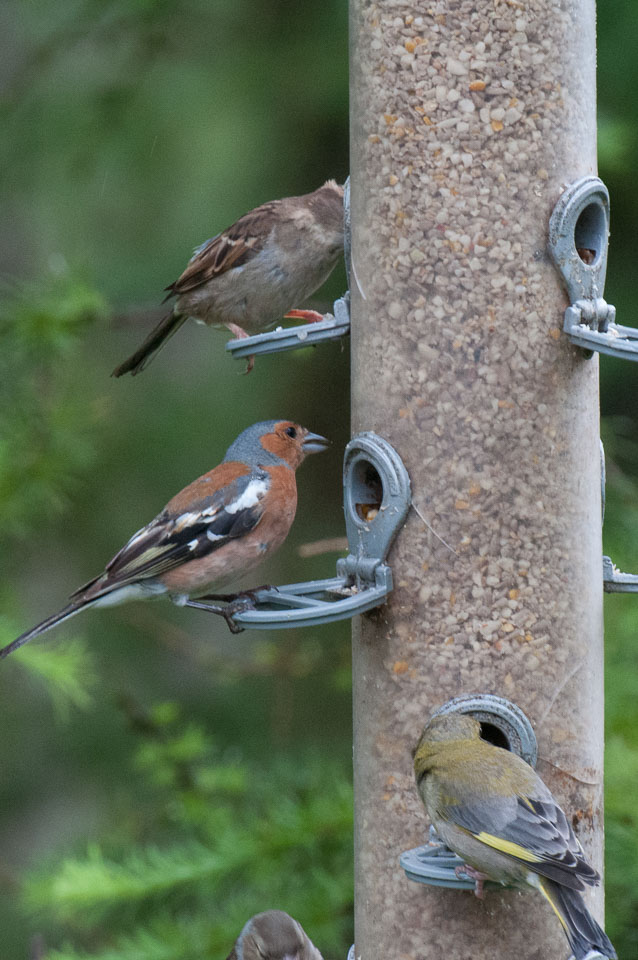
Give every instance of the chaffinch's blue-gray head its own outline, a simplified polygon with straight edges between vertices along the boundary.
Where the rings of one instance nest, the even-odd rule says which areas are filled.
[[[280,465],[284,462],[294,469],[302,462],[306,455],[324,450],[328,444],[327,439],[295,423],[285,420],[270,420],[254,424],[241,433],[228,449],[223,462],[237,461],[249,464],[253,466]]]

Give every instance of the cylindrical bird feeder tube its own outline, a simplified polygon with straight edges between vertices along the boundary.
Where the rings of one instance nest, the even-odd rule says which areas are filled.
[[[595,0],[466,0],[430,2],[351,0],[351,34],[353,274],[352,278],[353,430],[374,430],[395,446],[410,472],[415,508],[390,555],[396,588],[385,607],[361,617],[354,630],[356,954],[364,960],[538,960],[568,955],[558,918],[540,895],[512,890],[490,891],[483,903],[469,893],[411,883],[397,864],[402,851],[427,841],[426,818],[413,781],[411,751],[428,716],[448,699],[466,693],[493,693],[514,701],[533,722],[539,744],[538,771],[567,812],[589,858],[601,869],[603,716],[601,525],[597,357],[589,358],[560,331],[567,298],[546,251],[549,215],[565,184],[595,171]],[[601,919],[601,889],[585,896]]]

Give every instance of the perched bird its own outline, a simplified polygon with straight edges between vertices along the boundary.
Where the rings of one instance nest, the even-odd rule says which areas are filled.
[[[297,502],[295,471],[307,454],[322,451],[329,444],[326,439],[289,420],[273,420],[254,424],[243,432],[228,449],[222,463],[187,486],[171,500],[157,517],[137,532],[106,566],[105,571],[75,592],[67,606],[19,637],[0,651],[0,660],[33,638],[90,606],[109,606],[136,599],[149,599],[166,593],[175,604],[203,608],[224,616],[234,633],[240,629],[232,622],[232,614],[245,607],[250,591],[231,597],[211,595],[206,592],[220,587],[251,571],[284,542],[294,518]],[[225,607],[203,604],[203,593],[210,599],[236,600],[239,605]]]
[[[226,960],[323,960],[322,956],[312,943],[299,923],[288,914],[279,910],[270,910],[254,916],[246,923]]]
[[[563,812],[533,768],[515,754],[481,739],[479,721],[468,715],[452,713],[432,717],[424,729],[414,754],[414,770],[419,792],[435,830],[447,846],[458,854],[468,865],[462,870],[475,880],[477,896],[482,896],[482,884],[485,879],[518,885],[526,884],[541,891],[555,911],[563,927],[576,960],[583,960],[594,949],[610,959],[618,957],[607,936],[588,911],[580,892],[588,885],[596,885],[601,878],[588,862]]]
[[[210,326],[226,326],[237,339],[264,331],[285,315],[311,322],[322,319],[321,314],[292,308],[312,294],[329,276],[344,248],[343,206],[343,187],[330,179],[322,187],[306,195],[270,201],[244,215],[230,227],[197,248],[182,275],[168,287],[167,299],[176,297],[173,311],[160,322],[136,351],[113,371],[113,376],[139,373],[172,335],[191,317]]]

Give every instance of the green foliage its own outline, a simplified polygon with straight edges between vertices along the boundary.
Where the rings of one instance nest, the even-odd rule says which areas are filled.
[[[63,511],[95,452],[91,431],[97,421],[97,412],[76,394],[74,383],[81,341],[96,320],[105,313],[105,301],[90,284],[68,272],[64,264],[57,261],[57,271],[37,282],[7,285],[0,300],[0,516],[5,541],[36,535],[40,525]],[[76,639],[60,651],[37,647],[20,650],[15,656],[27,672],[41,679],[59,718],[68,718],[71,706],[86,710],[91,702],[90,688],[96,682],[90,656],[84,644]],[[0,616],[0,639],[3,646],[20,633],[15,624]],[[4,584],[3,596],[10,593]]]
[[[122,815],[130,827],[117,838],[90,845],[83,857],[65,858],[56,866],[36,869],[25,880],[24,897],[27,907],[71,933],[76,945],[52,952],[51,959],[147,960],[187,958],[197,960],[225,954],[249,914],[271,906],[282,906],[308,926],[324,948],[337,954],[342,947],[352,905],[352,795],[342,770],[323,758],[308,759],[298,768],[289,761],[270,764],[266,777],[260,764],[253,771],[224,754],[197,724],[180,722],[176,705],[164,704],[147,714],[128,705],[132,724],[140,741],[131,766],[144,783],[141,797]]]
[[[606,808],[606,861],[608,865],[606,877],[606,909],[608,929],[616,932],[614,943],[620,956],[630,957],[638,955],[638,906],[634,894],[638,887],[638,864],[636,856],[636,838],[638,834],[638,813],[635,802],[635,792],[638,779],[638,739],[635,735],[635,724],[632,736],[615,735],[606,740],[606,765],[607,769],[605,802]],[[633,704],[638,692],[635,688]]]
[[[211,942],[223,942],[223,930],[218,931],[218,925],[191,917],[169,920],[158,918],[151,923],[149,927],[136,930],[133,934],[115,938],[113,947],[88,955],[84,951],[78,952],[70,946],[57,950],[50,951],[47,955],[47,960],[90,960],[111,960],[195,960],[211,957]],[[227,940],[222,953],[228,944]]]
[[[20,663],[32,677],[36,677],[43,683],[45,691],[51,699],[55,712],[60,720],[69,721],[72,708],[86,711],[93,703],[92,690],[97,680],[92,657],[84,642],[76,638],[67,642],[64,646],[55,649],[46,646],[30,645],[21,648],[12,655],[16,662]],[[0,646],[4,646],[13,640],[19,632],[15,624],[0,616]]]
[[[635,802],[635,786],[638,781],[638,606],[635,595],[606,597],[605,608],[606,763],[605,789],[606,835],[606,904],[607,928],[620,956],[638,956],[638,862],[635,855],[638,832],[638,812]],[[621,570],[638,570],[638,485],[635,479],[638,475],[638,428],[630,418],[624,416],[605,419],[602,430],[607,464],[607,499],[604,530],[604,548]]]
[[[16,286],[0,300],[0,510],[4,535],[22,536],[51,512],[62,509],[81,472],[90,461],[93,451],[88,432],[95,418],[74,391],[72,373],[79,345],[90,326],[105,310],[104,300],[93,288],[81,280],[64,273],[40,282]]]

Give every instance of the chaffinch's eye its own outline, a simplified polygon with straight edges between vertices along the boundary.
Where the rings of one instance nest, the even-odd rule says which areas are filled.
[[[291,426],[291,427],[286,428],[285,433],[290,437],[294,439],[297,435],[297,431],[296,428]]]

